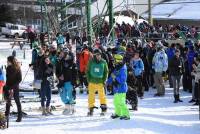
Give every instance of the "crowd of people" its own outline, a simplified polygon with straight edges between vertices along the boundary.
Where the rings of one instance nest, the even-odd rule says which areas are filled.
[[[52,113],[50,108],[51,96],[51,91],[55,86],[55,80],[62,101],[65,106],[63,114],[73,114],[75,111],[74,107],[76,103],[76,87],[82,88],[86,87],[86,93],[88,93],[88,116],[92,116],[95,108],[95,94],[98,93],[100,101],[101,115],[105,114],[107,110],[106,92],[110,95],[114,95],[114,104],[115,110],[111,117],[113,119],[118,118],[125,120],[129,120],[130,118],[129,110],[126,103],[131,103],[132,110],[137,110],[138,101],[137,98],[143,99],[145,91],[149,91],[150,87],[155,88],[156,90],[155,97],[159,96],[160,97],[165,96],[165,82],[166,78],[169,79],[170,88],[173,88],[174,94],[174,103],[183,102],[180,98],[180,84],[182,79],[183,86],[183,90],[192,93],[192,99],[188,102],[198,105],[200,96],[199,97],[200,63],[200,42],[193,42],[190,37],[196,37],[198,29],[193,27],[190,29],[180,26],[164,26],[158,25],[154,26],[150,26],[146,23],[143,23],[136,26],[132,26],[125,24],[119,25],[118,23],[115,29],[117,41],[115,45],[105,47],[101,42],[95,43],[90,46],[84,41],[87,41],[86,34],[81,38],[79,37],[75,38],[77,45],[73,44],[70,40],[72,40],[69,33],[65,34],[58,33],[55,39],[56,41],[56,45],[49,45],[45,40],[44,36],[31,42],[32,54],[32,61],[29,66],[34,70],[34,82],[39,82],[40,84],[39,94],[41,98],[42,115],[51,115]],[[19,99],[19,84],[21,80],[21,72],[14,56],[10,56],[8,59],[8,65],[6,71],[6,83],[4,87],[6,97],[6,116],[8,115],[10,106],[10,98],[9,96],[13,94],[18,110],[18,117],[17,121],[21,121],[22,115],[21,105]],[[180,33],[178,37],[178,30],[185,30],[187,39],[184,44],[174,43],[170,44],[163,40],[153,38],[141,43],[138,39],[128,39],[125,37],[142,37],[150,31],[155,35],[158,31],[162,32],[177,31],[173,34],[176,39],[182,35]],[[99,35],[108,36],[109,30],[109,26],[105,23],[102,30]],[[80,90],[82,94],[85,90]]]
[[[190,27],[183,25],[175,25],[171,24],[164,25],[158,24],[150,25],[145,21],[142,22],[144,23],[138,23],[136,20],[134,25],[127,24],[124,22],[123,21],[121,25],[117,23],[115,24],[114,30],[116,38],[125,38],[129,37],[133,38],[133,37],[137,38],[141,37],[146,38],[155,38],[156,41],[160,39],[161,38],[171,38],[173,39],[181,37],[188,38],[199,39],[199,27],[192,26]],[[110,30],[109,30],[110,28],[107,22],[106,22],[100,27],[100,31],[98,34],[99,37],[107,37],[109,34]]]

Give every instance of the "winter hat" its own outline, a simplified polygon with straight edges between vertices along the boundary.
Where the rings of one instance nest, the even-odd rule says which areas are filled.
[[[123,56],[119,54],[115,54],[114,57],[116,63],[120,63],[123,62]]]
[[[161,41],[158,41],[156,44],[157,48],[163,48],[164,47]]]
[[[95,49],[94,51],[94,55],[100,54],[101,56],[102,53],[100,49]]]

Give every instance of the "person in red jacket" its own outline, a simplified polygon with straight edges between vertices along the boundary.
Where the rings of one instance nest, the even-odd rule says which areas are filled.
[[[83,86],[85,85],[87,88],[88,84],[85,73],[86,72],[88,63],[91,56],[90,51],[89,53],[88,47],[89,46],[85,45],[80,55],[79,56],[79,62],[80,72],[80,76],[79,80],[80,78],[80,82],[81,88],[80,93],[83,93]]]

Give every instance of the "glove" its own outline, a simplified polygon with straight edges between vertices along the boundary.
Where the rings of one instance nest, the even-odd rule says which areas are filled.
[[[29,64],[29,67],[33,66],[33,64]]]
[[[114,81],[116,77],[112,72],[111,76]]]
[[[116,87],[119,85],[118,81],[114,80],[116,81],[113,81],[113,86]]]

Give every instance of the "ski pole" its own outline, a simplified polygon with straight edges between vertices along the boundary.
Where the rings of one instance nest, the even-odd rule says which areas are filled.
[[[30,69],[30,67],[29,67],[21,83],[23,83]]]
[[[9,115],[7,116],[7,128],[9,128]],[[10,114],[10,113],[9,113]]]

